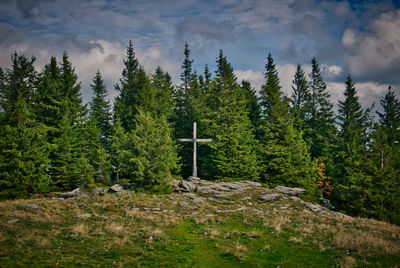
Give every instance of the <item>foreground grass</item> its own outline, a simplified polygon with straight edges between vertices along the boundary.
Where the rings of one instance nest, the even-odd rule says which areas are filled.
[[[109,195],[59,201],[43,199],[6,201],[0,203],[0,267],[36,266],[47,267],[95,266],[110,267],[135,266],[222,267],[314,267],[327,267],[338,266],[345,267],[368,266],[398,267],[400,263],[400,228],[386,223],[365,219],[338,219],[314,214],[304,209],[302,204],[289,200],[260,204],[250,200],[245,201],[237,197],[225,203],[213,202],[195,203],[189,198],[181,194],[159,195],[134,194],[119,196]],[[23,207],[24,203],[39,205],[40,211]],[[196,206],[197,209],[185,208],[181,202],[185,202],[189,206]],[[78,216],[86,213],[92,214],[88,218]],[[255,199],[258,193],[252,193]]]

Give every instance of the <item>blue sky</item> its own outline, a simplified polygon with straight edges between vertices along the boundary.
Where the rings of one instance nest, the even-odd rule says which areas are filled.
[[[97,69],[101,71],[107,84],[111,100],[115,95],[113,87],[121,75],[125,50],[129,40],[133,41],[137,57],[148,72],[153,72],[158,65],[170,73],[175,82],[179,82],[180,67],[183,59],[183,48],[185,41],[189,42],[196,70],[201,74],[206,63],[214,71],[217,52],[221,47],[234,68],[239,80],[248,78],[257,90],[264,81],[263,75],[267,54],[271,53],[276,62],[284,91],[290,95],[290,86],[297,63],[302,64],[306,72],[310,72],[310,61],[315,55],[323,70],[323,74],[334,102],[343,98],[345,76],[349,73],[353,76],[362,103],[366,107],[375,101],[377,105],[390,84],[400,96],[400,1],[332,1],[302,0],[234,0],[212,1],[178,0],[173,1],[101,0],[0,0],[0,66],[4,68],[10,65],[10,54],[15,51],[30,56],[35,55],[38,71],[53,55],[59,58],[66,49],[82,84],[82,93],[86,102],[90,97],[89,85]]]

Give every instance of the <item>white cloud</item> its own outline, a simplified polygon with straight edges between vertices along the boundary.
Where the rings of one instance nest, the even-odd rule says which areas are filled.
[[[322,73],[323,77],[327,79],[327,80],[334,79],[342,75],[343,74],[343,70],[342,67],[335,65],[329,65],[323,64],[322,66],[321,64]]]
[[[248,80],[251,84],[256,90],[258,93],[261,88],[261,87],[265,82],[264,74],[262,71],[246,70],[235,70],[234,72],[235,76],[236,74],[237,80],[240,84],[242,80]]]
[[[344,33],[342,39],[342,43],[346,50],[347,54],[345,57],[351,73],[354,77],[366,80],[369,79],[374,79],[381,82],[393,83],[400,82],[400,76],[398,75],[400,68],[400,36],[399,32],[400,24],[400,10],[389,12],[383,14],[378,18],[372,22],[367,31],[362,32],[351,29],[347,29]]]

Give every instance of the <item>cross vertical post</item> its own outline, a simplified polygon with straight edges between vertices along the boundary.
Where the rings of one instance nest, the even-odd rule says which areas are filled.
[[[197,142],[210,142],[213,140],[211,139],[197,139],[197,123],[195,122],[193,122],[193,138],[191,139],[178,139],[179,141],[184,142],[193,142],[193,177],[197,177]]]

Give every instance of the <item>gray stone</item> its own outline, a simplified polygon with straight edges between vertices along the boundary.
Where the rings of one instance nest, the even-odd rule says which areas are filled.
[[[83,192],[84,191],[80,188],[77,188],[72,191],[64,193],[61,194],[60,197],[65,198],[79,198],[87,195],[87,193]]]
[[[20,220],[18,219],[14,218],[16,219],[11,219],[7,221],[7,223],[12,224],[14,224],[18,222]]]
[[[190,192],[191,191],[195,191],[196,187],[196,186],[193,182],[185,180],[182,180],[179,185],[182,190]]]
[[[330,200],[324,198],[320,198],[319,200],[321,205],[330,210],[335,210],[335,207],[331,204]]]
[[[190,210],[194,210],[198,208],[197,206],[193,206],[188,204],[187,202],[182,201],[178,203],[180,204],[179,205],[185,208]]]
[[[238,212],[247,210],[247,208],[245,207],[240,207],[236,209],[226,210],[218,210],[220,209],[215,210],[215,212],[220,213],[227,213]]]
[[[295,188],[280,186],[278,186],[273,189],[277,192],[291,196],[299,196],[305,192],[305,189],[303,188]]]
[[[180,182],[179,180],[171,179],[173,180],[169,181],[169,183],[175,191],[178,191],[180,187],[180,185],[179,187]]]
[[[17,208],[27,210],[33,210],[40,211],[39,205],[38,207],[36,204],[23,204],[25,205],[21,205],[17,206]]]
[[[109,188],[109,192],[115,193],[123,191],[123,187],[121,185],[117,184],[114,185]]]
[[[264,203],[278,199],[280,196],[280,194],[273,193],[271,194],[266,194],[260,197],[258,200],[259,203]]]
[[[92,214],[88,213],[83,213],[85,214],[81,214],[76,217],[79,219],[87,219],[92,217]]]
[[[306,202],[305,206],[312,211],[316,213],[319,213],[326,212],[327,209],[322,206],[317,204],[307,203]]]
[[[102,196],[103,195],[107,193],[107,189],[105,188],[97,187],[93,189],[91,193],[91,195],[97,196],[98,195]]]

